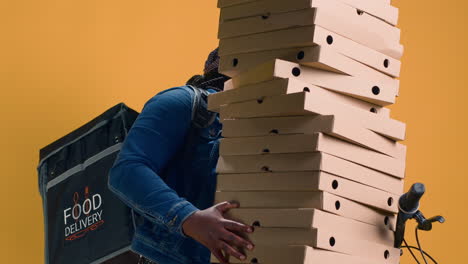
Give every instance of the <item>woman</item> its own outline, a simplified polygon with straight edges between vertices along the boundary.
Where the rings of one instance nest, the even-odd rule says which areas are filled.
[[[141,255],[145,263],[174,264],[210,264],[210,250],[221,263],[228,263],[229,256],[245,260],[244,249],[253,250],[253,243],[243,238],[243,233],[253,232],[253,227],[223,218],[224,213],[239,205],[232,202],[224,202],[213,206],[216,183],[216,174],[215,169],[219,153],[218,148],[222,127],[217,114],[211,119],[205,117],[213,113],[206,110],[206,105],[202,100],[197,111],[194,107],[195,90],[186,85],[168,89],[157,94],[146,103],[141,113],[130,130],[109,176],[109,188],[134,210],[135,233],[132,243],[132,250]],[[216,49],[209,56],[205,64],[204,74],[192,77],[188,83],[212,93],[223,90],[224,82],[229,78],[218,73],[219,58]]]

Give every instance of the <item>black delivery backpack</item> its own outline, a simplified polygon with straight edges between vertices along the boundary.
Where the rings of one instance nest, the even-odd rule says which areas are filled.
[[[38,169],[39,177],[39,190],[42,197],[45,229],[45,264],[78,264],[101,263],[125,264],[137,263],[139,256],[128,250],[130,245],[134,231],[132,215],[130,209],[113,194],[107,187],[108,173],[113,165],[122,144],[130,128],[137,117],[138,113],[121,103],[116,105],[83,126],[41,149]]]
[[[125,137],[139,114],[122,103],[116,105],[86,124],[65,136],[48,145],[40,150],[40,161],[38,166],[39,182],[39,191],[42,198],[45,229],[45,264],[137,264],[140,256],[129,250],[134,231],[134,224],[133,213],[123,202],[108,189],[108,174],[114,164]],[[191,129],[209,126],[214,120],[216,116],[214,112],[207,110],[207,102],[208,92],[203,89],[189,86],[194,92]]]

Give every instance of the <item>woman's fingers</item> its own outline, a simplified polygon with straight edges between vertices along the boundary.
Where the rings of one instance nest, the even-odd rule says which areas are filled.
[[[216,249],[212,250],[213,255],[219,260],[221,264],[229,264],[228,259],[228,258],[223,255],[222,250],[221,248],[214,248]]]
[[[251,250],[255,247],[251,242],[236,234],[249,233],[253,233],[253,227],[234,221],[224,218],[223,215],[231,209],[239,207],[239,203],[234,201],[231,202],[227,201],[214,205],[209,211],[212,217],[217,218],[215,224],[216,228],[211,233],[211,243],[205,242],[212,245],[213,239],[217,241],[215,245],[211,250],[214,256],[223,264],[229,264],[229,257],[232,256],[242,261],[246,259],[244,252],[243,254],[244,248]]]
[[[240,260],[245,260],[246,258],[246,256],[235,249],[227,243],[223,241],[221,241],[220,244],[221,249],[225,252],[226,255],[230,255],[235,257],[236,258]]]
[[[226,212],[230,209],[237,208],[239,207],[239,203],[233,201],[231,202],[226,201],[221,203],[220,203],[216,205],[215,204],[215,208],[221,212],[221,213],[225,213]]]
[[[254,231],[252,227],[233,221],[229,220],[225,220],[224,222],[224,226],[227,230],[231,232],[232,236],[234,232],[236,234],[243,233],[251,233]],[[252,242],[247,239],[243,239],[242,237],[238,237],[241,241],[237,240],[244,245],[241,246],[249,250],[253,250],[254,246]]]
[[[225,220],[224,223],[224,227],[229,230],[231,231],[238,232],[252,233],[253,232],[253,228],[249,226],[235,221],[229,220]]]
[[[250,250],[252,250],[254,246],[253,245],[252,243],[231,232],[227,231],[221,235],[221,239],[229,244],[229,245],[238,247],[239,248],[246,248]]]

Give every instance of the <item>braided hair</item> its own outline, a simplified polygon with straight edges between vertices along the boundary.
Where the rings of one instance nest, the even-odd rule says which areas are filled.
[[[198,87],[204,89],[210,88],[215,90],[219,92],[224,90],[224,82],[231,78],[218,72],[219,62],[218,47],[209,54],[208,58],[205,63],[204,71],[204,75],[194,75],[188,80],[186,84]]]

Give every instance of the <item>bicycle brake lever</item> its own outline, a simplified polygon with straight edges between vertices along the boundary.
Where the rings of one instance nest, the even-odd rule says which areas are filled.
[[[424,221],[419,222],[418,227],[418,229],[426,231],[430,231],[432,228],[432,223],[436,222],[443,223],[445,222],[445,218],[441,216],[436,216],[426,219],[422,220]]]

